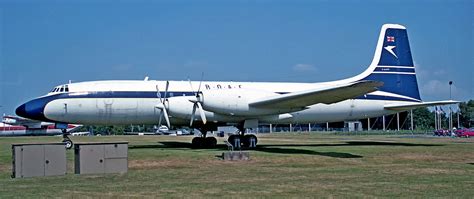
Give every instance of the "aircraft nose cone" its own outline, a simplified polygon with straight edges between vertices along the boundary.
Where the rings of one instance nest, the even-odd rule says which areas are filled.
[[[24,104],[23,104],[16,108],[16,112],[15,110],[16,115],[23,117],[28,118],[27,116],[28,116],[26,111],[26,107],[25,109],[26,105]]]
[[[16,111],[15,111],[17,115],[25,118],[42,121],[46,121],[47,120],[44,115],[44,109],[48,101],[40,98],[41,99],[35,99],[25,103],[17,107]]]

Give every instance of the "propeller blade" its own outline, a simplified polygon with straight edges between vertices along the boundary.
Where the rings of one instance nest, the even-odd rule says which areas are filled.
[[[166,84],[164,96],[165,100],[167,98],[167,94],[169,86],[169,81],[166,81]]]
[[[158,85],[156,85],[157,94],[156,94],[160,101],[162,102],[162,98],[160,93]]]
[[[161,127],[162,119],[163,115],[163,111],[161,110],[160,109],[159,121],[158,126]]]
[[[192,126],[194,120],[196,108],[196,104],[194,102],[193,106],[193,110],[191,116],[190,126]]]
[[[200,102],[196,102],[197,105],[199,109],[201,118],[203,122],[203,124],[206,124],[207,121],[204,111]]]
[[[167,108],[165,103],[166,101],[167,94],[169,86],[169,81],[167,81],[166,84],[165,90],[164,97],[162,97],[160,92],[159,90],[159,86],[157,85],[156,84],[157,96],[158,97],[161,103],[160,103],[155,107],[161,110],[159,118],[159,126],[161,126],[161,124],[163,116],[165,117],[165,120],[168,127],[172,127],[170,125],[169,116],[167,112]]]
[[[165,120],[167,124],[168,128],[172,128],[171,127],[168,114],[166,108],[162,110],[163,115],[164,113]]]
[[[188,77],[188,82],[191,88],[191,91],[195,94],[193,86],[191,81]]]
[[[201,81],[200,79],[198,90],[196,94],[198,94],[200,92],[201,84],[203,80],[204,72],[202,72],[201,77]]]

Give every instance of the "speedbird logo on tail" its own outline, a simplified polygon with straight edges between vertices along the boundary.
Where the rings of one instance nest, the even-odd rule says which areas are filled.
[[[397,46],[387,46],[383,48],[388,51],[390,53],[397,58],[398,58],[394,51],[392,50]]]

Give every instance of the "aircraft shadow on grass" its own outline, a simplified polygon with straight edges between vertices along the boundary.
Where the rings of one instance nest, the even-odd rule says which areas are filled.
[[[296,146],[301,147],[305,146],[310,147],[314,147],[335,146],[414,146],[423,146],[428,147],[439,146],[443,146],[445,145],[437,144],[425,144],[413,143],[393,142],[373,141],[348,141],[343,143],[329,144],[280,144],[264,145],[267,146],[280,146],[278,147],[286,146],[290,147],[291,146]]]
[[[295,154],[316,155],[332,157],[339,158],[362,158],[363,156],[348,153],[334,152],[320,152],[306,149],[290,148],[287,147],[320,147],[343,146],[409,146],[407,147],[416,146],[442,146],[444,145],[428,144],[400,143],[392,142],[366,141],[349,141],[344,143],[330,144],[259,144],[256,148],[251,150],[271,153],[288,154]],[[193,149],[191,143],[187,142],[175,142],[172,141],[168,142],[158,142],[161,144],[153,145],[133,145],[129,146],[129,149],[140,149],[151,148],[162,149],[166,148],[170,149],[175,148],[184,148]],[[215,149],[220,150],[227,150],[227,146],[223,144],[218,144]]]

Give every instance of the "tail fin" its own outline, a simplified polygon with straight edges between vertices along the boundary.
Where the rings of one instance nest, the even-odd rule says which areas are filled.
[[[367,98],[404,101],[420,102],[421,100],[419,93],[414,66],[410,49],[407,32],[405,27],[397,24],[386,24],[382,26],[376,49],[372,63],[359,80],[372,80],[384,82],[384,84],[379,90],[370,94]]]

